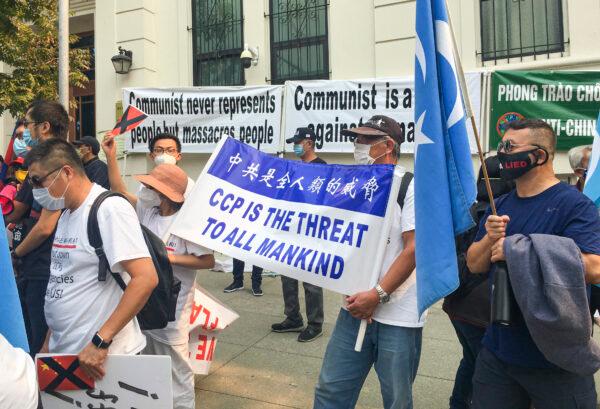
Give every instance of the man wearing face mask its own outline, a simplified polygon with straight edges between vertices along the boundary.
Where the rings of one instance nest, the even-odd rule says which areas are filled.
[[[92,136],[85,136],[82,138],[72,143],[78,148],[78,152],[83,163],[86,175],[92,182],[97,184],[108,190],[110,189],[107,165],[98,158],[98,154],[100,149],[100,145],[97,139]]]
[[[312,341],[322,335],[322,327],[324,315],[323,308],[323,289],[308,283],[303,283],[305,295],[307,321],[308,323],[307,327],[303,329],[303,319],[300,313],[300,309],[298,295],[298,281],[284,276],[281,276],[283,294],[285,307],[284,312],[286,318],[283,322],[272,325],[272,331],[277,332],[300,332],[298,339],[299,342],[307,342]],[[316,155],[315,150],[316,135],[312,129],[302,127],[297,129],[293,137],[286,140],[287,143],[293,143],[294,152],[304,163],[321,164],[327,163]]]
[[[516,189],[495,200],[498,216],[493,216],[489,208],[481,221],[474,243],[468,248],[467,263],[469,270],[475,273],[489,273],[493,282],[492,263],[505,260],[505,238],[520,233],[527,238],[534,234],[554,235],[571,239],[581,252],[586,283],[595,283],[599,281],[598,277],[600,254],[600,221],[594,203],[571,186],[558,180],[553,169],[553,160],[556,148],[556,136],[552,128],[541,120],[527,119],[509,123],[498,149],[502,178],[516,181]],[[596,395],[593,375],[583,375],[570,372],[551,363],[542,353],[532,338],[528,324],[522,317],[535,313],[536,306],[532,305],[533,310],[521,311],[509,326],[492,323],[487,329],[482,342],[483,346],[478,356],[473,381],[473,408],[486,409],[504,408],[527,409],[532,405],[537,408],[596,408]],[[582,322],[591,318],[587,315],[581,317]],[[572,312],[575,306],[565,305]],[[566,269],[565,274],[576,273]]]
[[[425,317],[418,314],[416,293],[415,254],[414,188],[412,179],[407,187],[402,206],[398,202],[389,216],[392,224],[377,285],[371,289],[345,298],[345,303],[339,313],[334,330],[327,347],[315,392],[314,409],[354,408],[364,381],[374,365],[380,382],[384,409],[412,409],[412,385],[416,376],[420,357],[422,329]],[[345,135],[355,138],[355,161],[359,164],[386,164],[397,165],[400,154],[400,144],[405,141],[402,130],[396,121],[386,116],[376,115],[360,127],[341,131]],[[354,347],[361,319],[369,320],[361,352],[355,352]],[[405,172],[402,167],[396,165],[395,176],[403,180]]]
[[[31,145],[31,134],[28,129],[26,133],[26,128],[24,124],[25,120],[21,119],[16,122],[14,135],[13,150],[14,155],[18,158],[23,158],[29,150]]]
[[[19,290],[31,354],[35,355],[41,349],[47,330],[46,321],[44,315],[44,299],[50,271],[50,257],[54,232],[61,212],[45,209],[34,199],[32,186],[28,177],[22,184],[14,201],[14,211],[5,218],[6,223],[15,223],[12,257],[16,260]],[[25,127],[23,139],[27,141],[27,147],[32,148],[40,142],[54,138],[66,140],[68,132],[68,114],[61,104],[53,101],[38,100],[34,102],[27,110],[23,123]]]

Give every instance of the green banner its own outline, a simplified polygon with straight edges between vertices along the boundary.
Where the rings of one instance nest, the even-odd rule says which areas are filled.
[[[544,120],[553,127],[557,135],[557,150],[567,150],[575,146],[592,143],[593,134],[600,109],[600,71],[497,71],[492,74],[492,93],[490,123],[490,148],[495,149],[503,134],[507,123],[513,120],[527,118]]]

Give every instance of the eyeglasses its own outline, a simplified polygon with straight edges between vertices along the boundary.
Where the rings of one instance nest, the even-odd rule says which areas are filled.
[[[158,147],[153,149],[153,153],[157,154],[161,154],[166,153],[170,155],[172,155],[178,153],[177,149],[175,148],[162,148]]]
[[[538,145],[532,144],[515,144],[512,140],[508,139],[503,141],[502,141],[498,144],[497,151],[502,151],[507,153],[512,151],[513,149],[522,147],[527,146],[533,146],[541,149],[542,147]]]
[[[41,188],[44,182],[50,175],[59,170],[63,168],[64,165],[61,165],[61,166],[49,172],[45,175],[41,177],[28,175],[29,179],[30,180],[33,187],[37,188]]]
[[[30,121],[26,120],[24,121],[23,122],[23,126],[26,127],[31,124],[39,124],[44,122],[34,121]]]

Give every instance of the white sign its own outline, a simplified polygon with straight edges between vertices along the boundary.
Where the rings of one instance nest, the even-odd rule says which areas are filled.
[[[190,318],[189,357],[189,361],[195,374],[208,375],[214,356],[214,352],[219,334],[224,329],[238,318],[238,314],[228,308],[204,289],[197,287],[194,291],[194,300]]]
[[[374,276],[379,273],[390,226],[390,218],[386,216],[387,210],[396,203],[400,180],[394,176],[393,165],[350,166],[346,165],[317,165],[271,157],[231,138],[227,138],[217,147],[175,220],[171,233],[187,240],[284,275],[344,294],[352,294],[372,287]]]
[[[415,131],[414,108],[414,78],[390,78],[386,79],[340,80],[286,81],[286,86],[284,113],[285,117],[284,140],[292,137],[298,127],[312,127],[317,136],[316,149],[322,152],[354,152],[353,144],[340,132],[344,129],[360,126],[372,116],[378,114],[388,116],[398,121],[404,133],[405,141],[401,146],[403,152],[413,152]],[[476,122],[480,124],[481,73],[466,73],[466,80],[469,93],[474,107]],[[468,127],[472,152],[478,152],[470,124]],[[284,151],[293,151],[291,144],[287,144]]]
[[[178,136],[182,143],[182,152],[211,153],[221,138],[229,135],[262,151],[269,153],[275,153],[280,150],[280,128],[283,86],[249,86],[245,87],[150,88],[123,88],[123,110],[131,104],[149,116],[140,126],[125,134],[125,145],[128,152],[148,152],[148,143],[158,133],[169,132]]]
[[[110,408],[119,409],[143,408],[148,409],[169,409],[173,407],[171,371],[171,358],[167,356],[127,355],[109,355],[105,365],[106,375],[102,380],[96,381],[94,389],[86,390],[60,390],[41,392],[41,397],[44,409]],[[56,354],[38,354],[35,358],[57,356]]]

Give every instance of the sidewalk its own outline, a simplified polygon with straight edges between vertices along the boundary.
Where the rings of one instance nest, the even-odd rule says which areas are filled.
[[[208,376],[198,376],[196,380],[196,408],[207,409],[257,409],[312,408],[314,389],[322,362],[322,358],[340,306],[341,295],[325,291],[325,313],[324,336],[310,343],[303,344],[296,341],[297,333],[279,334],[270,332],[270,325],[283,319],[283,302],[281,292],[281,282],[279,277],[263,277],[264,297],[254,297],[250,292],[250,276],[245,274],[247,290],[225,295],[221,290],[231,282],[231,274],[203,271],[198,273],[197,282],[237,312],[241,316],[231,327],[225,330],[216,347],[215,360]],[[438,409],[447,408],[456,369],[460,360],[461,350],[452,327],[439,302],[430,310],[424,333],[421,360],[413,392],[415,409]],[[362,409],[383,408],[376,376],[372,369],[362,390],[357,407]],[[300,284],[301,307],[304,311],[303,290]],[[596,376],[596,386],[600,385],[600,376]],[[596,326],[596,339],[599,331]]]

